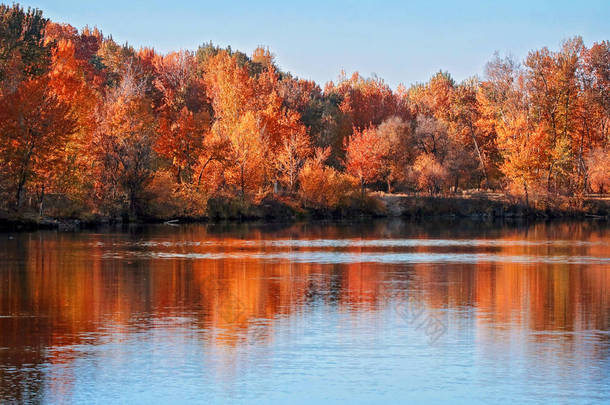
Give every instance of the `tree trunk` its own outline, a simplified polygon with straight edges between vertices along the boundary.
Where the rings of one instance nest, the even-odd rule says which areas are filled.
[[[245,166],[241,165],[240,170],[241,178],[240,176],[241,188],[241,195],[242,201],[244,201],[245,193],[245,188],[244,171],[244,167]]]
[[[485,178],[486,184],[488,187],[489,185],[489,180],[486,168],[478,143],[474,134],[474,131],[471,130],[471,136],[481,165],[481,169]]]
[[[361,178],[361,208],[365,207],[364,206],[365,192],[365,183],[363,178]]]
[[[202,177],[204,171],[207,166],[213,159],[211,158],[210,157],[202,167],[198,176],[197,186],[197,190],[199,190],[200,184]]]
[[[22,195],[26,180],[26,178],[25,174],[22,174],[19,180],[16,195],[16,203],[15,207],[18,212],[19,208],[20,210],[21,204]]]
[[[43,185],[42,184],[41,191],[39,202],[39,218],[42,218],[43,214],[43,206],[45,194],[45,186]]]
[[[136,192],[132,189],[129,193],[129,210],[130,220],[136,218]]]

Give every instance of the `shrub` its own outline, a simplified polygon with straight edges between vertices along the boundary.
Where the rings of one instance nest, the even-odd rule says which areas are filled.
[[[418,188],[421,190],[425,190],[432,194],[437,194],[441,192],[447,181],[448,175],[447,171],[436,159],[432,154],[424,153],[417,157],[413,168],[417,181]]]
[[[175,177],[169,170],[163,170],[156,173],[146,190],[148,198],[148,202],[146,214],[155,218],[166,219],[178,217],[204,217],[206,212],[207,198],[205,194],[197,190],[196,185],[186,184],[176,184]]]
[[[610,149],[597,148],[590,153],[587,159],[589,183],[591,188],[594,192],[603,193],[608,190],[610,183]]]
[[[333,168],[327,166],[316,160],[310,159],[305,165],[299,177],[301,187],[300,194],[302,202],[305,206],[313,208],[335,209],[352,205],[353,200],[358,194],[358,180],[351,176],[339,172]]]

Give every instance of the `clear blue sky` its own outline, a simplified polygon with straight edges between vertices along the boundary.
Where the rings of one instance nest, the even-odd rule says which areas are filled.
[[[98,27],[121,43],[128,42],[136,47],[149,46],[163,52],[181,49],[196,49],[200,43],[211,41],[222,46],[230,45],[249,54],[259,45],[269,46],[281,68],[301,77],[313,79],[322,84],[329,80],[335,80],[342,68],[349,74],[356,70],[366,76],[377,74],[393,86],[427,80],[431,74],[441,69],[447,70],[458,80],[483,72],[484,66],[496,50],[504,54],[509,52],[521,59],[529,50],[545,46],[557,49],[565,38],[580,34],[587,44],[610,38],[610,0],[564,0],[542,1],[533,0],[479,1],[407,1],[313,0],[300,2],[287,0],[225,0],[211,1],[105,0],[92,2],[79,0],[43,1],[22,1],[21,5],[41,8],[51,20],[69,23],[79,28],[86,25]]]

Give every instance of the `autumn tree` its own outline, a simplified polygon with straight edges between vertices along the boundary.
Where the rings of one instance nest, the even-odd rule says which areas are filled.
[[[60,174],[55,177],[54,192],[63,194],[80,203],[85,203],[91,198],[87,193],[87,185],[90,181],[91,153],[87,150],[96,127],[95,112],[101,101],[104,90],[103,85],[105,75],[103,69],[99,65],[95,65],[95,56],[101,42],[101,36],[98,32],[86,30],[80,33],[75,28],[68,25],[49,23],[46,28],[45,41],[52,46],[50,68],[48,73],[49,81],[49,90],[63,102],[70,106],[70,114],[76,121],[75,133],[65,146],[65,164]]]
[[[417,157],[413,167],[417,180],[417,184],[420,189],[428,191],[431,194],[437,194],[442,190],[446,182],[448,174],[447,173],[447,169],[438,162],[434,155],[427,153],[423,153]]]
[[[231,148],[228,156],[233,165],[225,174],[228,184],[237,185],[242,199],[244,199],[247,192],[251,193],[257,190],[264,180],[264,167],[262,164],[265,151],[265,146],[262,142],[260,128],[255,116],[253,112],[249,111],[240,118],[229,139]]]
[[[0,99],[0,166],[9,179],[9,183],[14,191],[14,202],[16,209],[20,208],[24,192],[28,184],[32,182],[39,182],[44,189],[46,182],[51,176],[58,175],[64,155],[67,142],[75,130],[75,121],[70,112],[70,106],[62,102],[49,91],[49,82],[47,78],[41,77],[23,82],[16,91]]]
[[[531,100],[526,89],[526,79],[518,64],[510,58],[501,59],[497,57],[485,67],[488,80],[482,83],[479,99],[482,105],[483,115],[488,125],[492,125],[497,137],[497,146],[502,155],[503,159],[501,170],[510,182],[514,191],[522,191],[528,203],[530,190],[540,182],[544,175],[547,159],[544,155],[548,152],[546,143],[548,139],[543,131],[537,130],[536,124],[531,118],[530,110]]]
[[[603,150],[609,148],[610,136],[610,42],[604,41],[592,44],[591,48],[583,50],[582,70],[579,76],[579,86],[582,90],[582,95],[578,101],[578,109],[576,125],[578,129],[578,134],[573,140],[573,148],[577,164],[577,175],[581,187],[586,189],[591,179],[587,176],[592,168],[589,164],[593,164],[598,168],[594,172],[599,169],[597,157],[591,160],[591,156],[600,156]]]
[[[252,62],[261,65],[263,69],[268,69],[275,66],[275,57],[270,51],[268,47],[264,47],[260,46],[262,47],[258,47],[253,51],[251,59]]]
[[[0,4],[0,96],[16,91],[20,81],[42,75],[48,70],[50,55],[50,46],[45,44],[45,28],[49,20],[44,18],[41,11],[37,9],[29,9],[25,11],[17,3],[11,6]]]
[[[153,83],[163,96],[158,110],[159,120],[159,135],[156,142],[155,149],[159,155],[167,159],[175,169],[177,184],[182,183],[184,175],[188,180],[192,177],[194,169],[197,164],[205,146],[205,141],[211,126],[211,117],[207,102],[203,80],[197,75],[194,57],[190,52],[178,52],[169,54],[155,59],[156,77]]]
[[[382,79],[376,77],[365,79],[356,72],[348,79],[343,74],[336,86],[332,81],[325,86],[324,95],[335,103],[337,107],[337,111],[331,111],[334,123],[333,127],[334,131],[332,138],[333,153],[340,159],[344,157],[342,148],[347,144],[347,140],[355,130],[361,131],[371,126],[378,126],[386,119],[394,116],[398,116],[406,120],[411,118],[409,110],[404,110],[396,95]]]
[[[206,89],[212,100],[215,120],[212,129],[215,137],[226,141],[228,148],[226,152],[225,171],[225,179],[229,185],[237,186],[243,199],[247,190],[258,188],[262,183],[263,178],[262,167],[263,146],[260,137],[260,128],[257,118],[252,112],[255,108],[255,85],[245,66],[240,67],[237,58],[232,56],[228,52],[222,51],[209,58],[207,62],[205,76]],[[255,172],[250,174],[250,168]]]
[[[591,151],[586,158],[588,171],[587,175],[592,189],[595,192],[602,193],[607,192],[610,185],[610,149],[606,148],[596,148]]]
[[[448,122],[451,111],[451,99],[455,86],[455,82],[448,72],[440,71],[431,77],[429,81],[423,84],[417,84],[408,89],[405,96],[411,101],[413,111],[416,116],[432,116],[441,121]]]
[[[328,110],[329,106],[329,101],[323,96],[322,89],[313,81],[294,78],[288,74],[282,77],[278,84],[278,91],[286,108],[296,111],[300,117],[300,122],[304,125],[309,136],[312,142],[316,146],[330,146],[330,141],[327,136],[329,116]]]
[[[106,211],[112,212],[121,211],[135,217],[142,212],[141,203],[145,186],[151,177],[154,166],[154,154],[153,147],[156,135],[156,124],[150,100],[145,97],[144,83],[138,80],[136,71],[128,69],[123,76],[120,86],[108,94],[98,117],[98,127],[94,136],[92,147],[95,152],[96,162],[96,171],[95,188],[97,198]]]
[[[530,99],[531,122],[545,149],[538,157],[544,161],[546,176],[545,182],[548,191],[554,190],[570,181],[569,175],[573,166],[571,146],[572,139],[575,135],[575,118],[578,93],[576,78],[580,55],[582,51],[582,40],[578,38],[565,43],[561,51],[557,52],[552,52],[546,48],[531,52],[525,60],[525,82],[526,90]]]
[[[311,143],[305,131],[295,132],[284,139],[283,144],[278,153],[276,159],[277,168],[280,173],[280,177],[283,184],[286,185],[290,192],[294,191],[300,171],[305,161],[309,156],[311,152]]]
[[[360,180],[362,196],[364,196],[366,184],[381,180],[383,168],[383,159],[387,152],[387,143],[382,141],[376,129],[370,126],[362,131],[355,129],[346,148],[346,171]]]
[[[318,209],[337,209],[342,206],[349,205],[353,195],[357,193],[358,186],[357,181],[353,177],[341,172],[326,164],[330,156],[330,147],[325,148],[315,148],[313,155],[307,159],[299,175],[300,190],[299,193],[303,204],[307,207],[312,207]]]
[[[227,140],[231,150],[227,154],[227,182],[238,184],[243,198],[246,184],[240,179],[248,179],[250,183],[257,179],[259,188],[265,183],[277,179],[278,158],[288,139],[295,134],[302,134],[306,131],[297,112],[287,108],[279,91],[279,77],[272,64],[267,69],[252,77],[246,66],[241,67],[236,57],[222,51],[209,59],[205,75],[206,87],[211,97],[216,120],[212,129],[219,138]],[[238,176],[232,175],[232,170],[237,170]],[[254,170],[252,174],[248,173],[249,168]],[[241,180],[235,183],[234,179]]]
[[[481,127],[477,126],[477,122],[481,119],[481,110],[477,98],[479,83],[475,78],[464,82],[457,86],[451,94],[449,114],[449,123],[456,141],[464,145],[471,146],[474,150],[479,163],[479,168],[485,180],[487,186],[490,187],[489,168],[490,157],[493,153],[495,149],[495,132],[484,131]]]
[[[380,142],[385,145],[382,160],[381,175],[385,180],[388,192],[392,192],[392,185],[396,183],[401,184],[406,183],[408,171],[416,156],[416,150],[414,146],[413,126],[411,122],[407,122],[398,116],[394,116],[383,121],[376,131]]]
[[[447,125],[443,122],[431,116],[419,115],[415,121],[414,146],[418,155],[424,153],[433,155],[442,161],[447,154],[450,146],[450,142]]]

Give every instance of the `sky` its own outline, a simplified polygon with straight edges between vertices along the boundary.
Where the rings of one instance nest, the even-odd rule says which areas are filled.
[[[96,1],[66,0],[62,1],[21,1],[21,5],[40,8],[53,21],[68,23],[78,28],[96,26],[120,43],[127,42],[135,47],[148,46],[162,52],[183,49],[195,50],[199,45],[210,41],[223,47],[228,45],[249,54],[258,46],[269,46],[280,68],[301,78],[312,79],[322,85],[330,80],[336,80],[343,69],[348,74],[357,71],[364,76],[378,75],[394,88],[400,83],[407,85],[428,80],[431,75],[440,70],[449,71],[456,80],[460,81],[474,75],[483,76],[485,65],[497,50],[502,55],[511,54],[521,60],[532,50],[545,46],[558,50],[563,40],[580,34],[587,45],[603,40],[610,40],[610,0],[542,0],[468,1],[429,0],[425,1],[297,0],[224,0],[208,1],[108,0]]]

